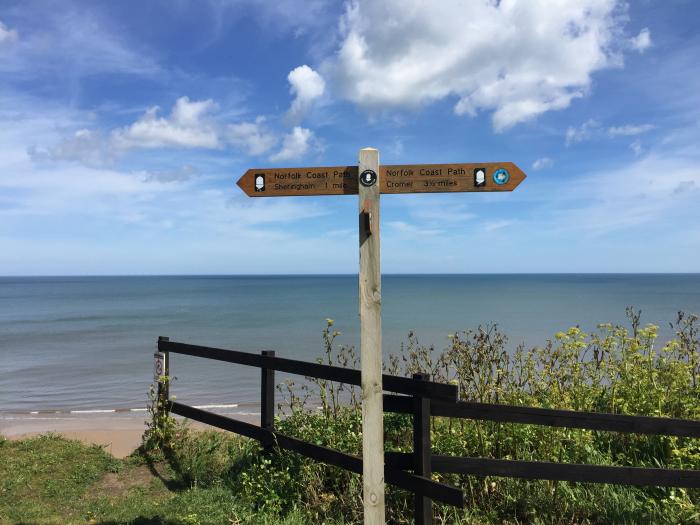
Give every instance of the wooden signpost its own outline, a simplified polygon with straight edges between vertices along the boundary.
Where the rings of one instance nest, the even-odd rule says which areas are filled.
[[[369,525],[383,525],[385,521],[384,502],[384,458],[382,388],[381,296],[380,247],[380,194],[513,191],[525,178],[525,174],[512,162],[408,165],[379,165],[379,152],[371,147],[359,151],[359,166],[293,168],[250,169],[236,182],[249,197],[311,196],[334,195],[359,195],[359,245],[360,251],[359,294],[363,442],[363,484],[364,524]]]
[[[378,179],[377,184],[381,194],[425,193],[430,192],[475,192],[512,191],[526,178],[525,174],[512,162],[492,163],[433,164],[417,165],[381,165],[377,171]],[[255,169],[250,169],[239,179],[238,184],[249,197],[336,195],[358,194],[359,183],[358,166],[337,166],[329,167]]]

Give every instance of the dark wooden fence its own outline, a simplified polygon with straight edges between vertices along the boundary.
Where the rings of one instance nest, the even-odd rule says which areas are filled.
[[[688,470],[558,463],[433,455],[431,451],[430,420],[433,416],[629,433],[700,438],[700,421],[549,409],[458,401],[458,391],[455,385],[431,382],[427,374],[416,374],[411,378],[384,374],[383,389],[394,394],[384,394],[384,411],[413,415],[413,453],[385,452],[385,482],[414,493],[414,523],[424,525],[432,523],[432,500],[463,508],[464,500],[462,489],[431,480],[432,473],[454,473],[481,476],[498,476],[537,480],[552,480],[630,485],[700,488],[700,471]],[[158,350],[261,368],[261,425],[257,426],[170,400],[168,404],[173,413],[257,440],[268,448],[276,447],[297,452],[307,457],[357,473],[362,474],[362,458],[278,433],[274,427],[275,371],[361,386],[360,370],[351,369],[278,357],[271,350],[257,354],[172,342],[166,336],[158,339]]]

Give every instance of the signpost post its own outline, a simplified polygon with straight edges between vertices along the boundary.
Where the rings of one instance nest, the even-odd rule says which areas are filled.
[[[380,525],[384,523],[384,457],[382,379],[381,308],[380,235],[379,151],[375,149],[365,147],[359,154],[359,271],[359,297],[362,409],[363,455],[363,496],[365,524]]]
[[[512,162],[408,165],[379,165],[379,152],[371,147],[359,151],[359,166],[293,168],[249,169],[236,183],[250,197],[359,195],[359,310],[361,329],[361,370],[363,441],[363,484],[364,524],[369,525],[383,525],[385,521],[384,502],[384,463],[382,381],[380,231],[380,194],[452,192],[490,192],[513,191],[527,176]]]

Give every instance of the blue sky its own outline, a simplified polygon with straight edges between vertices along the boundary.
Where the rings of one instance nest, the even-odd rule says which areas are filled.
[[[393,195],[382,197],[382,270],[387,273],[576,272],[695,272],[700,260],[700,30],[700,4],[694,0],[620,2],[615,0],[438,0],[276,1],[251,0],[52,2],[1,0],[0,19],[0,275],[275,273],[354,273],[357,269],[356,196],[249,199],[234,183],[247,168],[355,164],[360,147],[375,146],[386,164],[513,161],[529,175],[514,193]]]

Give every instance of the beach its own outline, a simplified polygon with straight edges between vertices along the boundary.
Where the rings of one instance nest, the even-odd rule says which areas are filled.
[[[56,433],[71,439],[76,439],[84,443],[98,445],[117,458],[122,458],[130,454],[139,446],[145,427],[144,418],[105,416],[89,418],[81,417],[47,418],[39,416],[13,420],[3,419],[0,423],[0,434],[12,440],[22,439],[48,433]]]
[[[56,433],[70,439],[75,439],[87,444],[94,444],[102,447],[116,458],[123,458],[129,455],[140,445],[146,422],[146,414],[136,414],[108,414],[78,415],[65,414],[60,416],[48,417],[44,415],[31,415],[12,418],[6,417],[0,421],[0,435],[12,440],[18,440],[48,433]],[[252,414],[239,414],[231,417],[255,424],[259,424],[259,416]],[[189,425],[194,428],[203,429],[212,428],[200,423],[189,421]],[[175,416],[177,420],[183,420],[179,416]]]

